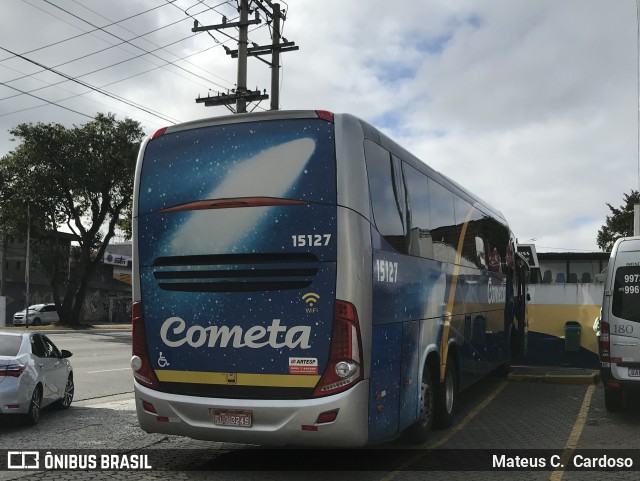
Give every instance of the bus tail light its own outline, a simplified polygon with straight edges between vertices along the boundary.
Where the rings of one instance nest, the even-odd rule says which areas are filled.
[[[598,339],[600,356],[600,362],[610,362],[610,328],[609,323],[602,320],[600,320],[600,334]]]
[[[151,140],[155,139],[162,136],[166,132],[167,128],[168,127],[162,127],[155,131],[151,138]]]
[[[362,346],[359,322],[356,309],[352,304],[340,300],[336,300],[333,324],[329,361],[324,373],[314,391],[313,397],[320,397],[335,394],[346,390],[356,384],[364,378],[362,363]]]
[[[133,370],[133,374],[136,381],[145,386],[154,389],[158,389],[158,381],[154,372],[150,364],[147,347],[145,332],[143,310],[142,302],[138,301],[133,303],[132,308],[132,353],[131,366]]]
[[[318,118],[324,120],[328,122],[334,123],[334,115],[332,112],[323,110],[316,110],[316,114]]]

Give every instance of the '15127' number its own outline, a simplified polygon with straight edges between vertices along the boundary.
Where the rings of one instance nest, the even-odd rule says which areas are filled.
[[[329,243],[331,238],[331,234],[299,234],[297,235],[292,235],[293,246],[296,247],[316,247],[327,246]]]

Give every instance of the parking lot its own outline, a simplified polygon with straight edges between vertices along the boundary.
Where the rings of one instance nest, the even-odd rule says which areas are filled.
[[[131,371],[125,368],[129,354],[129,333],[51,334],[58,344],[72,349],[78,397],[69,411],[45,410],[37,427],[27,428],[7,419],[0,420],[0,449],[35,450],[81,454],[119,453],[146,454],[153,469],[141,471],[0,471],[0,480],[29,479],[140,479],[141,474],[146,479],[205,479],[215,472],[216,479],[326,479],[329,470],[333,479],[411,480],[416,479],[464,479],[525,479],[548,480],[601,479],[604,471],[590,468],[572,469],[570,463],[571,457],[632,456],[634,468],[606,468],[607,479],[636,479],[640,460],[636,451],[625,451],[640,446],[640,409],[632,407],[623,412],[611,414],[605,410],[602,386],[597,383],[596,373],[588,370],[545,368],[513,368],[509,380],[494,375],[461,394],[456,422],[452,428],[434,432],[423,446],[408,445],[399,440],[361,450],[274,450],[145,433],[138,428],[133,401]],[[553,465],[567,462],[567,469],[554,469]],[[101,366],[92,364],[107,359]],[[547,466],[539,467],[541,459]],[[640,405],[636,398],[631,404]]]
[[[363,450],[345,451],[253,449],[249,447],[146,434],[138,430],[132,398],[122,394],[112,401],[102,402],[98,400],[82,401],[69,411],[45,413],[38,428],[30,431],[18,426],[0,431],[3,447],[17,449],[65,449],[78,452],[121,452],[149,454],[153,470],[144,473],[146,479],[161,479],[169,475],[178,479],[205,479],[208,471],[215,471],[218,479],[261,479],[266,471],[275,479],[325,479],[327,470],[338,471],[335,477],[342,479],[421,479],[428,472],[431,479],[461,479],[473,473],[474,479],[601,479],[602,470],[555,471],[549,467],[553,456],[566,456],[574,450],[600,455],[639,446],[640,437],[640,415],[634,411],[612,414],[605,412],[602,387],[591,384],[565,384],[509,381],[491,378],[462,395],[458,420],[452,429],[435,432],[427,444],[418,448],[404,444],[400,440]],[[547,467],[542,470],[522,470],[520,466],[495,466],[494,456],[510,458],[546,459]],[[4,471],[0,479],[59,479],[62,473],[54,471],[33,473]],[[140,471],[83,473],[94,479],[139,479]],[[637,472],[618,469],[608,469],[609,479],[637,479]]]

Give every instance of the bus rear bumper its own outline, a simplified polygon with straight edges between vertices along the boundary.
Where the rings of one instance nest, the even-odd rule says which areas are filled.
[[[355,447],[366,445],[368,437],[368,403],[369,381],[365,379],[349,390],[332,396],[311,399],[289,400],[222,399],[171,394],[153,390],[135,383],[135,397],[138,420],[141,428],[146,432],[184,436],[202,440],[273,446],[295,445],[300,446]],[[213,423],[213,411],[251,411],[252,427],[221,426]],[[338,410],[335,421],[324,423],[316,423],[320,414]],[[156,412],[151,412],[150,404]]]

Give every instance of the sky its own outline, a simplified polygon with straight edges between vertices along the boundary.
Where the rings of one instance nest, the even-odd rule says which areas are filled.
[[[301,49],[283,54],[280,84],[280,109],[320,109],[353,114],[376,126],[422,160],[503,212],[520,243],[535,243],[538,252],[597,251],[596,235],[610,213],[607,202],[618,208],[623,202],[623,195],[639,188],[638,69],[638,20],[636,0],[404,0],[397,3],[379,0],[289,0],[280,2],[286,13],[282,36]],[[202,25],[221,24],[223,15],[233,22],[238,15],[236,0],[2,0],[2,28],[0,32],[0,156],[16,147],[9,130],[22,123],[55,122],[70,127],[84,124],[101,111],[140,121],[147,135],[170,124],[231,113],[224,107],[206,107],[194,99],[235,88],[238,62],[225,53],[223,45],[236,50],[238,42],[219,31],[192,33],[194,18]],[[270,67],[254,57],[248,60],[248,88],[270,91]],[[268,24],[251,25],[248,41],[263,45],[271,42]],[[269,100],[249,107],[268,111]],[[236,29],[225,29],[226,34],[236,37]]]

